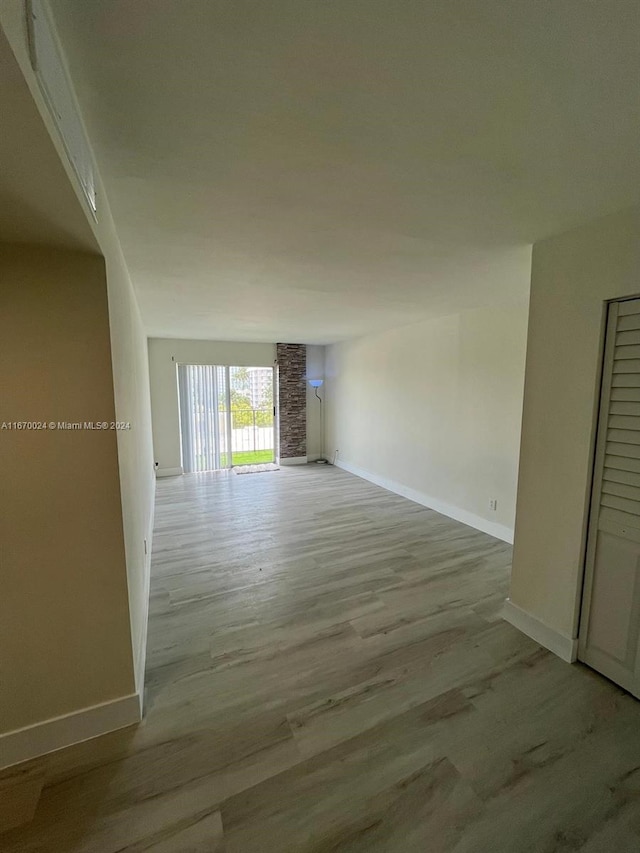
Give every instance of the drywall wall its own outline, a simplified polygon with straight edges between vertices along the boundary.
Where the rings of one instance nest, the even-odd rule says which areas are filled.
[[[66,250],[0,245],[0,360],[3,370],[0,423],[33,422],[48,424],[46,429],[1,429],[0,434],[2,485],[0,492],[1,557],[0,566],[2,593],[0,600],[2,695],[0,733],[47,721],[55,717],[133,694],[135,685],[115,430],[59,429],[57,423],[115,422],[115,413],[105,270],[103,258]]]
[[[97,164],[94,173],[98,203],[97,220],[89,213],[85,200],[34,75],[29,56],[25,8],[23,0],[4,0],[0,7],[0,22],[39,114],[77,198],[77,204],[92,231],[106,262],[108,301],[116,419],[130,424],[130,429],[117,432],[118,459],[129,593],[129,604],[137,693],[143,694],[149,579],[155,481],[153,463],[146,332],[142,323],[136,298],[114,226],[108,200]],[[38,176],[43,186],[48,185],[49,175],[45,172]],[[23,116],[11,116],[12,121],[22,122]],[[17,183],[12,189],[19,193],[21,189]],[[40,215],[41,211],[32,210],[32,216]],[[87,127],[88,135],[91,143],[91,128]]]
[[[327,402],[326,447],[330,460],[336,453],[337,464],[465,522],[509,540],[513,528],[526,338],[527,300],[522,299],[516,303],[449,316],[328,347],[326,356]],[[490,499],[497,499],[497,512],[489,511]]]
[[[147,340],[134,291],[113,231],[113,237],[103,243],[108,248],[105,252],[116,418],[130,426],[117,432],[121,497],[130,603],[131,625],[137,692],[143,697],[148,615],[150,572],[155,494]]]
[[[576,638],[584,556],[585,518],[591,477],[595,417],[601,361],[605,300],[640,293],[640,206],[592,222],[573,231],[537,243],[533,250],[531,296],[513,567],[510,598],[514,605],[567,641]]]
[[[307,398],[306,402],[307,418],[307,458],[310,462],[320,458],[322,454],[321,425],[321,418],[320,405],[313,388],[307,383]],[[307,354],[306,367],[307,379],[324,379],[325,373],[325,346],[307,345]],[[318,391],[319,397],[324,398],[326,389],[323,385]]]
[[[189,364],[211,364],[273,367],[276,356],[275,344],[164,339],[152,339],[148,341],[154,457],[157,464],[159,475],[181,473],[181,461],[177,380],[176,365],[180,363]]]

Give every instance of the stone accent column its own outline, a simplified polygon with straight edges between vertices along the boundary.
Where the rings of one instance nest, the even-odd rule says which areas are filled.
[[[306,344],[277,343],[279,413],[279,455],[282,463],[306,462]]]

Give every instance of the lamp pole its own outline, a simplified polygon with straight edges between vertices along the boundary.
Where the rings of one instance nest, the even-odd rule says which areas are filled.
[[[326,461],[324,457],[324,446],[323,423],[323,402],[321,397],[318,392],[318,390],[322,385],[324,380],[320,379],[310,379],[309,384],[314,388],[314,392],[319,402],[320,428],[321,450],[321,457],[315,462],[322,464],[326,464]]]

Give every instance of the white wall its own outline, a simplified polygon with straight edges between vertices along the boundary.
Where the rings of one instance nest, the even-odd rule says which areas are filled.
[[[180,473],[181,467],[179,420],[179,409],[176,367],[177,363],[273,367],[276,357],[276,344],[266,343],[225,342],[151,338],[148,342],[154,455],[159,474]]]
[[[327,397],[326,450],[330,461],[336,452],[338,464],[467,523],[509,540],[513,532],[526,339],[527,301],[523,299],[512,305],[471,311],[378,334],[326,348]],[[490,499],[498,500],[497,512],[489,511]]]
[[[565,648],[570,648],[570,641],[576,637],[583,571],[586,511],[592,470],[595,410],[597,406],[605,300],[640,293],[640,207],[634,207],[534,245],[516,530],[510,600],[527,615],[566,640]]]
[[[105,254],[116,415],[119,421],[130,424],[130,428],[117,431],[122,510],[129,593],[131,625],[137,691],[143,696],[144,682],[155,492],[147,340],[136,297],[114,231],[112,237],[102,245]]]

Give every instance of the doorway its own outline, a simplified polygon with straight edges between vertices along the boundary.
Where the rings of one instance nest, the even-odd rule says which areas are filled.
[[[182,467],[186,474],[249,465],[275,462],[276,412],[274,401],[274,367],[178,364],[178,379]]]

